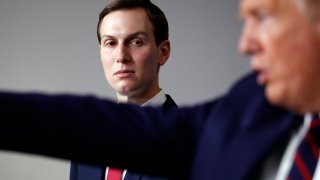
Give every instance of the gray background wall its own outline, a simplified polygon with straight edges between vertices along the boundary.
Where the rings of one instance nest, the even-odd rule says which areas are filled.
[[[1,0],[0,5],[0,89],[18,91],[38,91],[48,93],[94,94],[99,97],[115,99],[115,94],[105,81],[99,58],[98,45],[95,32],[98,14],[108,1],[101,0]],[[211,99],[225,92],[238,77],[249,71],[248,61],[237,53],[237,42],[241,27],[237,12],[238,1],[213,0],[153,0],[164,12],[167,16],[170,28],[170,38],[172,45],[172,53],[168,63],[162,68],[160,77],[161,87],[174,98],[179,105],[189,105]],[[69,179],[69,161],[47,157],[10,152],[0,151],[0,179],[9,180],[23,179],[28,180],[44,180]]]

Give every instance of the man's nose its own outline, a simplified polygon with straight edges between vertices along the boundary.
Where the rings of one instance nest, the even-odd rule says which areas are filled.
[[[120,45],[117,47],[116,62],[119,63],[126,63],[130,61],[129,51],[127,47],[124,45]]]
[[[258,46],[256,33],[253,27],[247,24],[244,24],[239,40],[238,48],[239,52],[245,55],[251,56],[251,55],[255,54],[258,49]]]

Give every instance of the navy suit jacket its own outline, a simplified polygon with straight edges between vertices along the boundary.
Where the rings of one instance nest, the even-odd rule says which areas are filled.
[[[255,74],[242,79],[224,96],[216,100],[192,107],[174,108],[169,107],[157,108],[148,107],[144,108],[127,104],[119,104],[89,96],[83,97],[67,95],[52,95],[0,92],[0,148],[39,154],[80,161],[104,166],[108,165],[175,179],[183,179],[202,180],[211,179],[220,180],[259,179],[259,167],[273,151],[286,142],[290,131],[300,124],[300,118],[279,108],[271,106],[266,100],[263,87],[257,86]]]
[[[106,166],[100,166],[88,164],[80,163],[82,162],[73,161],[71,162],[70,173],[70,180],[104,180],[105,178],[105,174]],[[132,172],[129,170],[127,170],[124,180],[165,180],[165,178],[149,176],[141,173]],[[164,104],[163,103],[163,107],[178,107],[171,97],[171,96],[166,94],[166,100]]]

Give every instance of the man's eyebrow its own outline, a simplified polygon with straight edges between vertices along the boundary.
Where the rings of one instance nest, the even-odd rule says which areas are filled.
[[[148,33],[147,33],[143,31],[139,31],[128,35],[128,36],[125,37],[127,38],[131,38],[139,35],[148,36]],[[114,36],[113,35],[103,34],[105,35],[101,35],[101,39],[104,38],[114,38]]]
[[[133,33],[128,36],[129,37],[134,37],[139,35],[148,36],[148,33],[147,33],[143,31],[140,31]]]
[[[108,38],[113,36],[107,35],[101,35],[101,39],[104,38]]]

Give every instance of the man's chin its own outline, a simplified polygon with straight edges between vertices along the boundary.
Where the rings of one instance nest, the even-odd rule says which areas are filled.
[[[275,106],[285,107],[284,102],[285,96],[283,95],[279,95],[282,94],[278,91],[273,90],[275,89],[270,88],[270,85],[264,85],[265,87],[265,94],[267,99],[269,103]]]
[[[305,106],[298,106],[300,105],[296,102],[289,101],[290,98],[284,93],[276,93],[271,91],[271,92],[266,89],[266,97],[268,101],[271,105],[285,109],[290,111],[296,114],[302,115],[308,112],[311,112],[304,109],[302,108]]]

